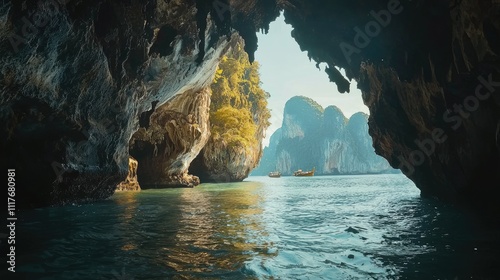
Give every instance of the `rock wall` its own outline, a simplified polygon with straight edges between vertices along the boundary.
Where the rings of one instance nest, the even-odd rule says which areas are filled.
[[[130,154],[137,158],[140,163],[138,171],[138,176],[142,186],[146,188],[175,187],[193,187],[201,183],[198,177],[187,174],[190,164],[206,144],[210,136],[209,118],[210,100],[210,88],[208,87],[198,92],[188,91],[178,95],[155,111],[150,118],[150,124],[148,128],[140,128],[132,138],[130,146]]]
[[[278,145],[282,135],[281,128],[278,128],[270,137],[269,145],[263,149],[262,157],[257,167],[251,172],[250,176],[260,176],[267,175],[268,173],[276,170],[276,154]]]

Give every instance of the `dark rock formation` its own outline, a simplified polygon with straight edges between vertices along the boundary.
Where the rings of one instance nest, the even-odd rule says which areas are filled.
[[[365,103],[370,109],[369,125],[376,152],[386,158],[393,167],[402,169],[416,184],[425,196],[434,196],[448,201],[463,202],[487,213],[500,213],[500,205],[495,194],[500,180],[500,156],[496,143],[497,127],[500,117],[500,58],[500,3],[494,0],[476,1],[469,0],[455,1],[306,1],[290,1],[285,10],[286,20],[294,26],[293,36],[315,62],[326,62],[329,66],[328,74],[341,91],[348,91],[347,85],[348,81],[339,74],[335,66],[346,69],[347,79],[356,79],[362,91]]]
[[[356,113],[348,121],[338,107],[330,106],[324,109],[314,101],[305,97],[294,97],[285,104],[283,124],[279,131],[271,137],[270,147],[264,150],[263,163],[252,175],[266,175],[269,171],[278,170],[284,175],[290,175],[298,169],[310,169],[314,167],[318,175],[379,173],[393,171],[385,159],[375,154],[372,144],[372,140],[368,133],[368,115],[361,113]]]
[[[134,135],[131,141],[130,152],[140,163],[138,171],[138,177],[143,188],[160,187],[192,187],[198,185],[200,181],[198,177],[186,174],[192,161],[206,144],[210,135],[209,123],[210,89],[206,88],[198,92],[188,91],[176,96],[170,101],[160,107],[151,117],[151,124],[149,128],[140,128]]]
[[[117,186],[116,191],[139,191],[142,189],[141,188],[139,184],[137,176],[138,164],[137,160],[132,157],[129,157],[129,168],[127,177],[124,181],[120,182]]]

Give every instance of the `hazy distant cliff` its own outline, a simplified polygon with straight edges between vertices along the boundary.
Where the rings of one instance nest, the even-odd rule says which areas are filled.
[[[316,174],[354,174],[377,173],[392,171],[387,161],[381,157],[375,154],[371,138],[368,134],[368,116],[363,113],[356,113],[348,121],[338,107],[330,106],[324,109],[312,99],[300,96],[291,98],[285,105],[282,127],[272,135],[269,147],[265,149],[261,165],[254,171],[252,175],[264,175],[273,170],[278,170],[288,176],[298,169],[309,169],[316,167]]]

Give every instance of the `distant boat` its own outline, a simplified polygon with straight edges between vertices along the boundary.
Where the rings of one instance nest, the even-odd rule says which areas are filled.
[[[300,169],[296,171],[295,171],[293,175],[295,176],[304,177],[310,176],[314,176],[315,170],[315,168],[314,168],[310,171],[303,171]]]
[[[273,178],[277,178],[281,177],[281,173],[277,171],[273,172],[270,172],[268,175],[268,176]]]

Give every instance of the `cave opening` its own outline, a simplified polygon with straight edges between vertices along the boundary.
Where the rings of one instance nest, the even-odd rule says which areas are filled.
[[[496,193],[500,179],[500,73],[499,54],[500,6],[497,0],[355,0],[313,0],[79,1],[73,0],[40,2],[6,0],[0,7],[0,101],[0,122],[3,131],[1,165],[8,178],[8,223],[0,237],[11,270],[17,269],[21,278],[66,278],[93,274],[94,278],[195,279],[216,278],[239,279],[310,278],[319,279],[494,279],[498,273],[500,205]],[[404,174],[372,174],[391,166],[403,168]],[[213,182],[209,185],[194,168],[201,155],[204,164],[198,166]],[[463,203],[481,212],[455,207],[442,201]],[[256,35],[257,30],[270,30],[267,36]],[[235,30],[246,41],[240,46]],[[269,112],[263,101],[269,93]],[[262,75],[255,75],[260,62]]]

